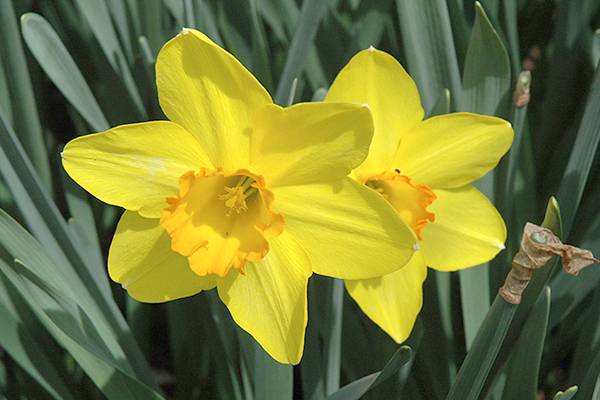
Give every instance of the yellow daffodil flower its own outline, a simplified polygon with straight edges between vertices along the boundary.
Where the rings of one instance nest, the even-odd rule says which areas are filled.
[[[63,167],[76,182],[102,201],[125,208],[109,250],[108,267],[111,278],[122,285],[134,299],[144,302],[162,302],[189,296],[215,287],[237,324],[253,335],[271,356],[283,363],[298,363],[302,355],[307,316],[306,283],[312,272],[348,279],[362,279],[385,275],[403,266],[412,257],[416,236],[378,194],[348,178],[348,174],[366,158],[374,127],[369,109],[363,105],[342,103],[306,103],[284,108],[274,105],[267,91],[235,58],[198,31],[186,29],[162,48],[155,64],[160,106],[170,121],[158,121],[120,126],[104,132],[80,137],[68,143],[63,152]]]
[[[345,284],[348,291],[364,312],[398,343],[404,341],[409,335],[422,305],[422,284],[426,277],[428,266],[441,271],[454,271],[483,263],[493,258],[504,246],[506,228],[500,215],[486,197],[470,184],[495,166],[511,145],[514,134],[509,123],[499,118],[468,113],[455,113],[425,119],[416,85],[400,64],[390,54],[371,48],[355,55],[336,78],[326,97],[327,102],[344,101],[369,104],[376,127],[368,158],[350,174],[358,182],[381,194],[414,231],[419,240],[420,249],[405,268],[384,276],[363,280],[346,280]]]

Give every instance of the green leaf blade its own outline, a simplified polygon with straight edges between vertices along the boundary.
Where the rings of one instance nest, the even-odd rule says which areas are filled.
[[[531,316],[527,321],[524,326],[519,339],[515,346],[508,370],[508,374],[503,393],[502,400],[510,400],[518,398],[529,399],[534,399],[537,395],[539,386],[538,378],[548,323],[550,309],[551,293],[550,289],[547,285],[530,312]]]
[[[22,16],[21,23],[24,38],[29,48],[42,68],[61,92],[86,120],[95,131],[106,131],[110,126],[80,71],[55,31],[45,19],[36,13],[27,13]]]

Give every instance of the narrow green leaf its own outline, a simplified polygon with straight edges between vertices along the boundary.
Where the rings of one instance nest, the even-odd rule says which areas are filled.
[[[459,371],[456,379],[448,395],[447,400],[474,400],[478,399],[488,375],[497,356],[508,329],[516,311],[517,306],[506,302],[498,296],[497,296],[485,318]]]
[[[475,267],[459,271],[461,302],[465,335],[465,342],[467,350],[469,350],[490,307],[490,297],[489,286],[484,283],[489,281],[489,263]]]
[[[565,155],[564,146],[556,146],[565,136],[567,130],[574,121],[574,112],[581,98],[581,93],[577,86],[577,81],[580,74],[579,63],[582,48],[581,43],[583,32],[588,33],[592,14],[585,14],[583,5],[584,1],[567,1],[558,3],[555,9],[553,35],[552,39],[553,49],[551,55],[545,62],[549,68],[544,75],[544,98],[548,100],[543,103],[541,112],[543,116],[540,122],[539,132],[543,132],[543,135],[536,136],[535,144],[544,157],[537,157],[537,169],[541,170],[541,176],[545,179],[556,182],[556,176],[559,172],[548,173],[546,160]],[[561,196],[557,196],[565,213],[563,222],[567,228],[571,225],[570,217],[571,205],[565,204]],[[561,189],[567,189],[561,184]],[[565,229],[566,234],[570,229]]]
[[[455,51],[452,29],[447,5],[444,0],[419,1],[412,1],[396,0],[403,43],[410,74],[416,82],[421,96],[421,100],[428,114],[433,109],[444,89],[448,88],[451,93],[453,110],[460,110],[462,89],[461,88],[459,68]]]
[[[597,69],[593,80],[587,100],[585,109],[570,156],[566,169],[563,175],[557,197],[564,210],[564,215],[563,220],[565,237],[568,237],[575,218],[576,213],[580,203],[600,140],[600,99],[600,69]]]
[[[125,360],[131,364],[143,381],[149,385],[154,384],[147,364],[139,350],[120,311],[111,295],[102,290],[102,284],[95,281],[90,270],[94,265],[85,261],[86,257],[77,246],[61,214],[45,193],[30,163],[12,131],[5,121],[0,111],[0,172],[15,198],[24,220],[33,234],[38,238],[56,265],[54,273],[64,277],[64,284],[68,283],[70,289],[77,292],[77,298],[89,299],[99,319],[106,319],[112,328],[112,332],[118,336],[118,342],[122,344],[127,356]],[[17,257],[27,262],[26,250]],[[115,349],[121,348],[117,345]]]
[[[510,68],[508,56],[501,40],[479,2],[475,2],[476,16],[466,55],[463,77],[463,110],[491,115],[504,115],[500,107],[506,99],[510,86]]]
[[[428,117],[431,116],[447,114],[450,112],[451,100],[451,95],[449,89],[444,89],[441,95],[438,97],[438,101],[432,109]]]
[[[0,325],[0,346],[11,355],[14,360],[54,398],[58,400],[65,399],[75,399],[63,380],[57,373],[57,368],[48,357],[46,351],[43,346],[39,344],[29,332],[33,327],[28,326],[13,312],[8,308],[0,296],[0,319],[2,322]],[[0,289],[8,289],[0,282]],[[0,264],[5,262],[0,259]]]
[[[192,2],[192,0],[183,0],[184,17],[184,21],[186,26],[196,28],[196,23],[195,14]]]
[[[538,379],[545,338],[547,330],[550,307],[550,288],[546,286],[532,309],[530,317],[525,324],[514,349],[513,354],[509,363],[508,373],[502,398],[503,400],[524,399],[535,399],[537,395],[539,386]]]
[[[594,357],[600,350],[600,321],[597,317],[598,311],[598,307],[600,307],[600,290],[596,290],[594,293],[590,302],[582,317],[583,322],[579,330],[578,340],[576,342],[569,375],[569,382],[575,382],[582,383],[581,387],[584,392],[589,391],[589,388],[583,386],[586,376],[592,367]]]
[[[484,283],[490,282],[490,263],[486,263],[475,267],[458,271],[459,276],[460,286],[461,304],[465,334],[465,342],[467,351],[469,350],[479,328],[484,320],[489,309],[492,296],[490,292],[490,287]],[[495,197],[494,186],[495,171],[491,171],[474,183],[474,186],[482,192],[489,200],[493,202]]]
[[[65,196],[71,217],[69,220],[69,226],[74,237],[84,253],[87,257],[90,272],[98,283],[106,297],[111,296],[111,291],[107,275],[94,219],[93,212],[88,202],[87,195],[85,191],[66,176],[66,173],[62,172],[65,188]]]
[[[513,104],[511,122],[515,137],[510,150],[506,157],[506,161],[502,160],[501,168],[505,171],[503,172],[504,180],[504,184],[499,186],[500,190],[499,199],[501,201],[503,214],[508,218],[511,214],[513,202],[510,198],[513,194],[515,189],[515,185],[518,163],[520,159],[523,140],[525,133],[525,125],[528,106],[526,103],[523,107],[518,107]],[[531,82],[531,74],[527,71],[522,71],[518,78],[517,87],[521,87],[528,91],[530,90]]]
[[[526,119],[528,107],[527,102],[518,105],[514,100],[511,104],[510,121],[513,127],[514,135],[513,143],[507,154],[503,157],[495,171],[496,177],[495,194],[496,206],[505,220],[508,231],[508,235],[506,243],[507,250],[494,260],[493,267],[490,271],[490,289],[494,290],[502,284],[509,268],[507,264],[514,249],[518,246],[516,234],[525,221],[524,219],[515,217],[515,206],[519,215],[527,215],[529,220],[536,212],[527,212],[536,204],[530,197],[526,202],[523,199],[534,194],[536,189],[530,184],[535,179],[530,176],[526,177],[522,174],[532,173],[523,169],[524,148],[527,140]],[[529,94],[531,83],[531,75],[529,71],[523,71],[519,74],[515,88],[515,93],[523,93],[523,97]]]
[[[453,277],[445,272],[430,270],[423,286],[423,308],[421,312],[422,323],[424,327],[422,341],[418,349],[415,349],[415,362],[413,368],[414,374],[420,382],[428,382],[428,391],[433,399],[441,399],[447,394],[456,376],[456,357],[460,350],[456,346],[453,339],[459,336],[454,333],[459,331],[458,326],[463,322],[452,316],[458,313],[454,310],[459,304],[456,297],[452,298],[449,287],[457,288],[456,284],[452,285],[451,281]]]
[[[114,22],[119,38],[119,42],[125,53],[128,62],[131,66],[133,64],[134,54],[133,56],[132,42],[129,30],[127,14],[127,6],[125,0],[105,0],[110,14]]]
[[[140,7],[140,11],[142,23],[142,29],[141,33],[146,37],[147,37],[154,54],[158,54],[158,52],[164,43],[162,24],[163,8],[163,0],[145,0]]]
[[[535,272],[532,280],[524,293],[522,302],[519,306],[508,303],[497,295],[473,342],[472,346],[463,363],[446,400],[477,400],[482,393],[485,385],[490,385],[502,362],[498,360],[498,356],[502,353],[504,361],[512,349],[533,306],[543,288],[547,283],[554,266],[553,263]],[[554,232],[560,232],[560,214],[556,201],[552,198],[549,202],[545,217],[542,225],[550,229]],[[512,322],[516,314],[519,318],[518,323]],[[512,338],[507,339],[508,333],[512,333]],[[518,316],[517,309],[524,310]]]
[[[325,347],[325,361],[326,365],[325,372],[325,394],[329,395],[338,390],[340,386],[340,382],[342,349],[342,327],[343,305],[344,294],[345,290],[343,281],[338,279],[334,279],[329,282],[329,299],[326,318],[328,322],[327,331],[324,335],[326,340]]]
[[[178,26],[182,27],[186,26],[185,22],[184,13],[184,5],[182,0],[163,0],[163,2],[166,7],[174,17]]]
[[[600,29],[599,29],[594,32],[594,34],[592,40],[592,61],[593,65],[597,67],[600,61]]]
[[[254,343],[254,398],[262,400],[291,400],[293,397],[293,370],[291,366],[280,364],[271,358],[262,348],[258,343]]]
[[[558,273],[551,281],[553,307],[551,309],[549,325],[550,329],[554,328],[562,321],[585,299],[595,290],[600,286],[600,274],[597,270],[597,267],[583,269],[577,278],[571,276],[562,272]],[[600,219],[596,219],[598,220],[588,232],[580,247],[586,249],[590,249],[595,255],[600,254]]]
[[[110,127],[95,98],[77,66],[54,30],[44,18],[34,13],[27,13],[22,16],[21,23],[24,38],[30,50],[42,68],[61,92],[69,101],[74,108],[78,110],[92,128],[97,131],[103,131],[109,129]]]
[[[174,399],[183,400],[190,400],[198,397],[197,395],[201,390],[202,379],[210,373],[210,369],[214,368],[211,358],[206,356],[208,352],[215,352],[213,342],[210,337],[214,335],[211,324],[207,323],[210,319],[205,295],[195,296],[167,303],[166,305],[169,328],[169,342],[176,383]]]
[[[0,363],[0,399],[2,400],[6,400],[6,397],[4,396],[8,391],[8,382],[7,369],[6,367],[7,361],[3,360]]]
[[[11,103],[10,92],[8,84],[8,78],[6,74],[4,64],[0,61],[0,109],[5,115],[9,124],[13,125],[12,114],[12,107]]]
[[[266,38],[266,33],[258,11],[257,0],[249,0],[250,15],[252,26],[252,43],[254,66],[253,72],[264,86],[271,92],[273,85],[270,64],[271,55],[270,54],[269,45]]]
[[[147,117],[143,102],[128,65],[127,60],[119,42],[105,0],[76,0],[76,3],[99,43],[105,55],[116,74],[120,77],[131,98],[133,105],[133,109],[137,114],[138,118],[146,119]]]
[[[136,360],[132,342],[126,340],[126,336],[115,330],[103,313],[101,304],[96,303],[97,299],[82,291],[74,273],[70,275],[49,258],[41,244],[4,212],[0,209],[0,248],[10,257],[15,259],[15,265],[0,264],[0,270],[4,277],[9,280],[40,321],[59,344],[66,348],[101,390],[105,392],[109,398],[115,396],[115,390],[124,391],[123,386],[130,386],[124,393],[136,394],[136,398],[160,398],[144,381],[146,377],[134,368]]]
[[[51,186],[51,173],[34,94],[29,72],[13,7],[12,0],[2,0],[0,4],[0,49],[3,55],[11,55],[2,58],[5,68],[5,73],[8,78],[6,82],[11,95],[13,127],[19,135],[19,139],[31,159],[32,163],[40,178],[42,184],[47,191]]]
[[[289,7],[289,2],[293,3],[293,0],[264,0],[257,2],[258,11],[265,20],[266,24],[270,27],[278,41],[285,44],[288,43],[286,32],[287,28],[284,8]],[[291,7],[297,8],[294,3]]]
[[[152,304],[147,304],[139,302],[128,295],[125,299],[125,310],[128,323],[139,347],[144,354],[149,354],[152,350],[152,334],[153,323],[152,316],[155,309]]]
[[[108,350],[107,343],[102,343],[102,334],[94,329],[94,323],[77,304],[76,300],[63,290],[59,290],[49,282],[44,281],[33,272],[40,265],[30,268],[16,259],[14,267],[9,267],[4,263],[0,263],[0,271],[17,289],[22,294],[31,308],[55,339],[70,353],[103,393],[109,398],[154,399],[164,399],[159,394],[134,377],[122,361],[108,354]]]
[[[464,110],[484,114],[493,115],[498,113],[498,108],[508,91],[510,79],[510,68],[508,62],[508,57],[501,41],[486,15],[480,3],[475,3],[476,16],[466,55],[463,77],[463,89],[462,98]],[[489,286],[481,283],[489,281],[489,262],[476,268],[472,268],[460,271],[459,276],[461,284],[461,295],[467,350],[469,348],[489,308],[490,296]],[[494,173],[493,170],[475,184],[490,200],[494,200]]]
[[[216,23],[216,19],[213,11],[210,5],[207,4],[205,0],[194,0],[194,14],[196,18],[196,25],[198,28],[200,30],[208,36],[214,41],[221,46],[224,44],[218,30]],[[258,3],[260,9],[260,5],[265,1],[262,1]]]
[[[41,242],[45,244],[49,252],[65,269],[72,268],[67,258],[78,261],[81,266],[91,274],[83,279],[88,288],[97,287],[101,292],[105,299],[113,303],[112,295],[104,272],[103,263],[99,264],[98,254],[94,257],[88,258],[81,252],[84,251],[73,244],[77,242],[73,237],[58,210],[41,188],[35,175],[20,147],[15,140],[14,135],[3,122],[0,114],[0,160],[1,172],[13,194],[28,226]],[[84,216],[79,214],[82,219],[81,223],[90,222],[91,215]],[[89,242],[93,243],[95,239],[90,235]],[[96,278],[85,279],[89,276]],[[78,270],[81,274],[84,270]]]
[[[40,184],[38,178],[13,133],[0,115],[0,172],[16,200],[24,220],[33,234],[45,245],[49,254],[66,270],[71,266],[63,246],[71,248],[73,259],[83,260],[78,248],[73,245],[75,241],[70,234],[66,224],[59,211],[54,204],[47,196]],[[89,286],[97,285],[92,279]]]
[[[290,106],[294,104],[295,103],[295,99],[298,86],[298,80],[299,79],[295,78],[292,83],[292,87],[291,87],[289,96],[286,106]]]
[[[393,2],[389,0],[372,0],[370,1],[361,3],[359,8],[356,13],[357,16],[354,22],[358,28],[356,32],[356,38],[355,38],[357,50],[361,50],[366,49],[370,46],[378,46],[386,27],[387,21],[391,19],[390,15]]]
[[[232,8],[227,8],[225,2],[217,2],[217,21],[223,40],[224,47],[228,49],[241,63],[251,70],[253,63],[252,50],[249,41],[249,35],[242,30],[247,27],[244,17],[248,17],[247,8],[247,3],[243,3],[236,6],[236,13],[232,12]]]
[[[469,5],[473,4],[464,0],[448,0],[447,3],[452,29],[454,33],[454,38],[457,57],[459,64],[459,66],[462,70],[462,65],[464,61],[471,30],[471,26],[467,20],[467,16],[465,10],[465,4]]]
[[[343,387],[331,395],[327,397],[327,400],[358,400],[369,391],[386,380],[397,374],[400,368],[411,360],[412,356],[411,348],[407,346],[401,346],[392,357],[380,372],[371,374],[353,382]]]
[[[148,39],[144,36],[140,36],[138,39],[138,43],[139,43],[144,63],[147,69],[154,68],[155,62],[155,56],[150,46]],[[152,77],[154,73],[153,70],[151,75]]]
[[[327,9],[327,2],[320,0],[304,0],[302,6],[300,15],[293,38],[288,51],[285,65],[282,73],[280,77],[275,96],[275,102],[282,105],[287,99],[293,80],[301,74],[305,65],[306,55],[314,38],[321,20],[325,14]]]
[[[265,21],[274,32],[279,41],[287,47],[295,33],[295,29],[300,15],[300,10],[294,0],[262,0],[257,3],[259,13],[262,15]],[[311,42],[306,57],[306,64],[305,68],[306,78],[312,90],[315,90],[329,83],[327,78],[323,69],[322,61],[319,55],[316,44]]]
[[[504,21],[508,45],[512,67],[512,72],[515,76],[521,71],[521,61],[519,43],[518,20],[518,11],[517,0],[502,0]]]
[[[324,341],[320,332],[328,327],[321,327],[325,321],[326,308],[320,306],[326,302],[328,278],[320,276],[314,276],[309,280],[308,293],[308,313],[311,317],[309,318],[306,330],[304,352],[299,368],[300,369],[303,391],[303,397],[307,400],[321,400],[325,398],[325,383],[326,375],[324,371],[324,354],[323,347]],[[343,322],[348,323],[349,318],[345,318]],[[352,318],[357,316],[351,313]]]
[[[239,370],[241,375],[239,392],[236,393],[239,399],[247,400],[251,400],[255,399],[253,390],[254,386],[255,372],[252,368],[255,363],[255,356],[254,347],[257,343],[253,337],[234,323],[231,323],[231,330],[235,332],[238,340],[239,347],[237,363],[229,364],[230,369],[236,368],[239,364]]]
[[[234,366],[238,365],[240,344],[237,339],[242,335],[236,335],[236,329],[240,329],[233,322],[231,317],[228,311],[217,295],[216,291],[209,291],[204,293],[207,299],[212,320],[214,324],[214,329],[217,333],[216,338],[212,343],[213,347],[217,347],[222,369],[228,372],[224,377],[227,381],[227,387],[231,389],[233,396],[237,399],[245,399],[252,400],[254,395],[250,387],[240,380]],[[241,346],[243,355],[242,360],[245,364],[254,374],[254,345],[257,345],[248,334],[244,342]],[[254,380],[253,373],[250,379]],[[241,367],[243,372],[245,367]],[[243,392],[246,396],[241,396]]]
[[[530,315],[531,309],[543,290],[548,284],[556,269],[558,264],[557,259],[550,261],[545,267],[535,271],[530,282],[525,290],[520,304],[512,320],[509,331],[506,333],[505,338],[498,356],[493,362],[490,373],[486,378],[485,387],[484,391],[490,388],[495,378],[500,371],[510,355],[513,348],[520,335],[522,327],[523,327]],[[562,230],[561,213],[558,203],[554,197],[551,197],[548,202],[544,219],[541,225],[549,229],[561,238]]]

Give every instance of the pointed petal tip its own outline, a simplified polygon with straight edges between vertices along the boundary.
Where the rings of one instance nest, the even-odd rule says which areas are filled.
[[[193,31],[192,30],[191,28],[183,27],[182,28],[180,32],[177,36],[180,36],[189,34]]]

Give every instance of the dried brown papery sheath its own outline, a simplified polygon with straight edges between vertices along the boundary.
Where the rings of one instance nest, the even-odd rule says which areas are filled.
[[[530,280],[534,270],[541,268],[555,255],[561,257],[564,271],[575,276],[586,266],[599,262],[590,251],[563,244],[558,237],[549,230],[528,222],[525,226],[520,249],[513,259],[512,268],[508,275],[504,284],[499,293],[504,300],[512,304],[520,304],[522,295]]]

